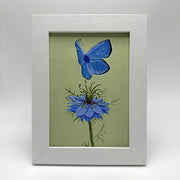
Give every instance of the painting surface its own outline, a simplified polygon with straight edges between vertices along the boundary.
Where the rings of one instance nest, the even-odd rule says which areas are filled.
[[[129,147],[129,33],[51,33],[49,36],[49,48],[50,80],[50,146],[85,146],[108,147]]]

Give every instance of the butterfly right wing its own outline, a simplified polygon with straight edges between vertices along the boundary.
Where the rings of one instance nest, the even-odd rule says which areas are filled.
[[[82,49],[77,39],[75,42],[75,46],[77,51],[78,61],[80,65],[82,65],[84,61],[84,54],[85,54]]]
[[[90,49],[87,54],[90,60],[90,62],[92,69],[93,74],[97,75],[101,75],[107,72],[108,70],[109,72],[110,66],[102,59],[105,58],[109,57],[112,51],[112,47],[111,43],[109,39],[108,39],[106,40],[105,40],[99,43]]]
[[[101,75],[105,73],[110,70],[110,66],[102,59],[96,59],[94,60],[90,60],[90,66],[91,64],[93,74],[97,75]]]
[[[106,40],[105,40],[99,43],[90,49],[87,54],[90,59],[98,59],[105,58],[109,57],[112,51],[112,47],[111,43],[109,39],[108,39]]]

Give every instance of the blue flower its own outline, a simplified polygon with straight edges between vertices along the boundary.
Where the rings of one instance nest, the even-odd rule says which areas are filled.
[[[84,119],[89,122],[94,118],[101,119],[103,119],[102,115],[105,113],[106,114],[108,114],[109,109],[108,107],[109,103],[105,102],[100,98],[93,97],[91,101],[92,102],[87,102],[85,94],[80,96],[68,96],[68,98],[72,101],[68,103],[69,105],[67,111],[76,113],[76,117],[79,117],[83,122],[83,118]]]

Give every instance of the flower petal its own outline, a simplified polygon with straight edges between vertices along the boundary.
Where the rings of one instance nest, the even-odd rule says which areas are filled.
[[[84,95],[82,95],[78,97],[83,101],[86,100],[86,96]]]
[[[104,101],[100,98],[93,97],[93,102],[97,103],[100,102],[102,103]]]
[[[85,116],[84,119],[88,122],[90,122],[94,117],[95,116],[88,118],[90,117]]]
[[[80,97],[76,96],[67,96],[70,100],[77,103],[81,103],[82,101],[82,99]]]
[[[77,112],[76,111],[78,108],[78,106],[73,104],[68,107],[71,108],[66,110],[68,111],[73,112]]]
[[[79,116],[79,117],[81,120],[82,122],[84,118],[84,114],[83,116]]]
[[[110,103],[103,102],[98,104],[98,105],[107,106],[105,105],[110,105]]]
[[[99,114],[102,114],[103,113],[100,107],[101,106],[95,105],[93,109],[93,111]]]
[[[84,106],[80,106],[80,108],[79,106],[76,112],[76,116],[79,117],[85,114],[87,110],[88,109]]]
[[[109,108],[107,106],[103,106],[99,105],[101,108],[101,109],[103,112],[104,113],[108,114]]]
[[[98,119],[103,119],[103,117],[99,114],[95,113],[94,117]]]
[[[91,117],[95,114],[94,113],[92,110],[91,106],[89,104],[88,107],[86,114],[85,112],[85,115],[90,118]]]

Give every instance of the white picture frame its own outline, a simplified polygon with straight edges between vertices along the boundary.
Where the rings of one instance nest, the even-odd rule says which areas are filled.
[[[146,82],[147,73],[146,66],[146,51],[147,29],[147,16],[143,14],[133,15],[129,15],[113,14],[109,15],[101,14],[103,15],[91,14],[66,14],[62,15],[33,15],[32,19],[33,21],[33,55],[32,88],[32,150],[33,148],[32,158],[33,164],[85,165],[146,165],[146,101],[147,97]],[[129,147],[49,147],[49,32],[121,32],[129,32],[130,34],[129,85]]]

